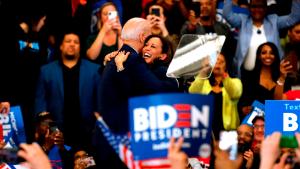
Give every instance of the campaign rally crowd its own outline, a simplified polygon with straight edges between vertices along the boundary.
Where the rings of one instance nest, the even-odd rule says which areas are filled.
[[[264,113],[260,113],[251,119],[250,124],[248,119],[254,109],[253,102],[264,104],[266,100],[300,100],[300,0],[139,0],[66,0],[40,2],[31,0],[17,4],[3,0],[0,3],[1,41],[0,53],[1,73],[0,96],[0,110],[2,115],[7,115],[13,107],[19,106],[22,113],[24,128],[15,134],[24,134],[26,138],[25,142],[18,143],[20,162],[14,165],[1,159],[0,168],[29,168],[38,169],[63,168],[67,169],[100,168],[106,169],[139,168],[171,168],[176,169],[195,168],[236,169],[240,168],[255,169],[267,169],[300,168],[300,147],[290,148],[280,146],[281,131],[265,136],[265,122],[279,125],[278,121],[266,120]],[[171,138],[168,147],[167,163],[158,164],[147,161],[134,161],[130,155],[130,132],[128,101],[132,97],[164,93],[178,93],[210,95],[214,98],[211,128],[211,150],[209,163],[189,157],[182,149],[184,138]],[[167,71],[182,37],[187,34],[202,35],[213,34],[226,36],[222,49],[218,52],[215,65],[205,72],[199,71],[197,75],[174,78],[166,75]],[[219,148],[220,135],[221,131],[237,131],[237,157],[232,159],[229,152]],[[12,144],[4,135],[0,144],[1,149],[9,148]],[[294,137],[300,146],[300,134],[295,132]],[[125,146],[126,151],[122,157],[120,146]],[[1,123],[1,131],[6,129],[2,127],[3,117]],[[203,78],[207,73],[211,75]]]

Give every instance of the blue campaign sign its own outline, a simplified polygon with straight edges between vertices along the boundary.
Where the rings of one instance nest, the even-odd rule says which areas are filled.
[[[278,131],[282,133],[282,135],[287,136],[293,136],[295,132],[299,132],[299,122],[298,117],[300,117],[300,101],[296,100],[267,100],[265,103],[265,134],[266,136],[271,134],[275,131]]]
[[[6,114],[0,114],[0,120],[3,130],[3,136],[4,140],[8,147],[9,148],[17,148],[19,144],[19,143],[26,142],[26,138],[25,131],[24,127],[22,114],[21,110],[19,106],[15,106],[10,108],[10,113]]]
[[[242,122],[242,124],[247,124],[251,126],[253,125],[252,122],[253,119],[257,116],[264,116],[265,112],[264,114],[265,105],[256,100],[252,103],[252,109],[251,113],[250,113],[246,116]]]
[[[131,98],[129,101],[130,123],[131,141],[131,146],[135,160],[143,160],[157,158],[166,158],[167,154],[169,139],[173,137],[177,138],[181,136],[184,137],[184,143],[181,149],[184,151],[191,157],[209,158],[211,150],[210,146],[211,134],[211,124],[213,108],[213,96],[196,94],[186,94],[183,93],[179,94],[162,94]]]

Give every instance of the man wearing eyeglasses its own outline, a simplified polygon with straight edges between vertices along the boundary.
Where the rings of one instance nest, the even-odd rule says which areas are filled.
[[[254,136],[253,141],[251,148],[253,150],[254,156],[254,160],[252,169],[254,166],[258,168],[260,163],[260,154],[261,144],[264,139],[265,125],[265,121],[263,116],[257,116],[252,120],[253,128],[253,132]]]

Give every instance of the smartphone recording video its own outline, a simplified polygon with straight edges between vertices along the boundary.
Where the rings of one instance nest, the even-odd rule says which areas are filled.
[[[288,61],[289,61],[292,66],[292,70],[295,74],[298,70],[298,62],[297,53],[294,51],[290,51],[292,52],[288,52],[286,56],[283,58]]]
[[[154,15],[158,16],[159,18],[160,14],[160,9],[158,8],[152,8],[151,10],[151,14]]]
[[[86,167],[89,167],[97,165],[96,164],[93,157],[89,156],[91,157],[87,157],[83,159],[83,160],[86,165]]]
[[[232,160],[236,160],[238,152],[238,147],[237,132],[235,131],[221,131],[220,134],[219,148],[222,150],[230,152],[229,153],[229,159]]]
[[[59,130],[59,129],[56,123],[54,122],[50,122],[49,125],[50,133],[58,132]]]
[[[108,14],[108,19],[111,20],[115,19],[118,15],[117,11],[109,11]]]

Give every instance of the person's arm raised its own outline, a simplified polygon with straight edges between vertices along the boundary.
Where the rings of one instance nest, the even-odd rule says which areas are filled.
[[[188,164],[188,157],[182,150],[181,152],[181,147],[183,143],[184,140],[183,137],[180,137],[175,143],[175,138],[172,137],[170,140],[169,144],[168,153],[168,158],[169,160],[171,165],[171,169],[186,169]]]
[[[18,152],[18,156],[24,159],[26,161],[21,164],[21,165],[29,169],[50,169],[52,168],[48,157],[43,151],[40,146],[36,143],[29,144],[23,143],[21,144],[20,145],[20,149]]]

